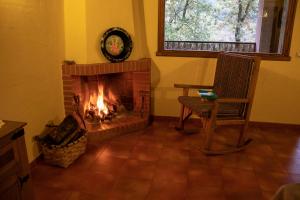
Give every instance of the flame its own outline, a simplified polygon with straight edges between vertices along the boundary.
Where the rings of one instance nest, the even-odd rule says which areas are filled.
[[[104,99],[103,91],[103,87],[101,84],[98,88],[99,91],[98,92],[97,106],[98,110],[98,115],[101,115],[101,111],[105,114],[107,115],[109,112],[107,106],[106,104],[105,106]]]
[[[93,90],[89,92],[88,101],[85,101],[84,106],[84,108],[85,118],[91,120],[102,120],[106,119],[106,115],[107,116],[114,113],[115,112],[115,108],[114,106],[118,105],[118,101],[116,97],[112,92],[110,89],[107,89],[104,96],[104,85],[100,84],[98,84],[97,90]],[[108,116],[111,117],[113,116]]]
[[[110,89],[108,91],[108,98],[109,102],[111,102],[115,104],[117,104],[117,98],[116,97]]]

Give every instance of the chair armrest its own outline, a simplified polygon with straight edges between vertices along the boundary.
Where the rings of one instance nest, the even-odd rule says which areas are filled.
[[[219,103],[248,103],[249,101],[249,99],[245,98],[219,98],[221,99],[216,99],[216,102]]]
[[[213,86],[207,85],[198,85],[184,84],[174,84],[174,87],[177,88],[183,88],[198,89],[213,89]]]

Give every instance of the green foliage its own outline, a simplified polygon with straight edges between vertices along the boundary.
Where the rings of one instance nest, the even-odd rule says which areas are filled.
[[[256,27],[258,12],[258,0],[166,0],[165,19],[165,40],[184,41],[236,41],[253,42],[255,41]]]

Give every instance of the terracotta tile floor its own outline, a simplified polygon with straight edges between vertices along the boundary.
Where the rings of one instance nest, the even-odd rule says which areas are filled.
[[[86,153],[67,169],[49,166],[40,161],[32,170],[32,174],[36,198],[38,200],[81,200],[122,199],[137,200],[142,199],[151,200],[201,199],[208,200],[238,200],[247,199],[252,200],[269,199],[280,186],[286,183],[300,182],[300,131],[292,128],[258,128],[250,127],[249,131],[254,139],[253,143],[243,152],[220,156],[209,157],[202,154],[199,150],[202,144],[203,136],[200,129],[193,132],[181,133],[174,130],[175,122],[167,121],[155,122],[149,127],[143,131],[133,133],[116,138],[97,145],[89,145]],[[222,127],[217,129],[216,146],[234,141],[237,135],[238,128],[230,127]],[[196,127],[195,124],[189,124],[187,128]]]

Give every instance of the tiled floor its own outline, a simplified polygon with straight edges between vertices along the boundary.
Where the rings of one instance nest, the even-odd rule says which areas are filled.
[[[80,200],[123,199],[137,200],[141,199],[152,200],[200,199],[207,200],[247,200],[270,199],[278,187],[286,183],[300,182],[300,134],[299,129],[277,128],[248,128],[255,141],[243,152],[223,156],[207,157],[199,151],[203,141],[203,134],[199,131],[192,133],[180,133],[174,130],[174,122],[155,122],[149,127],[143,131],[122,136],[98,145],[89,145],[87,153],[67,169],[63,169],[46,165],[41,161],[33,168],[32,173],[36,198],[38,200]],[[222,127],[217,130],[217,146],[221,143],[227,143],[237,136],[237,129],[230,127]],[[189,127],[195,127],[192,123]]]

